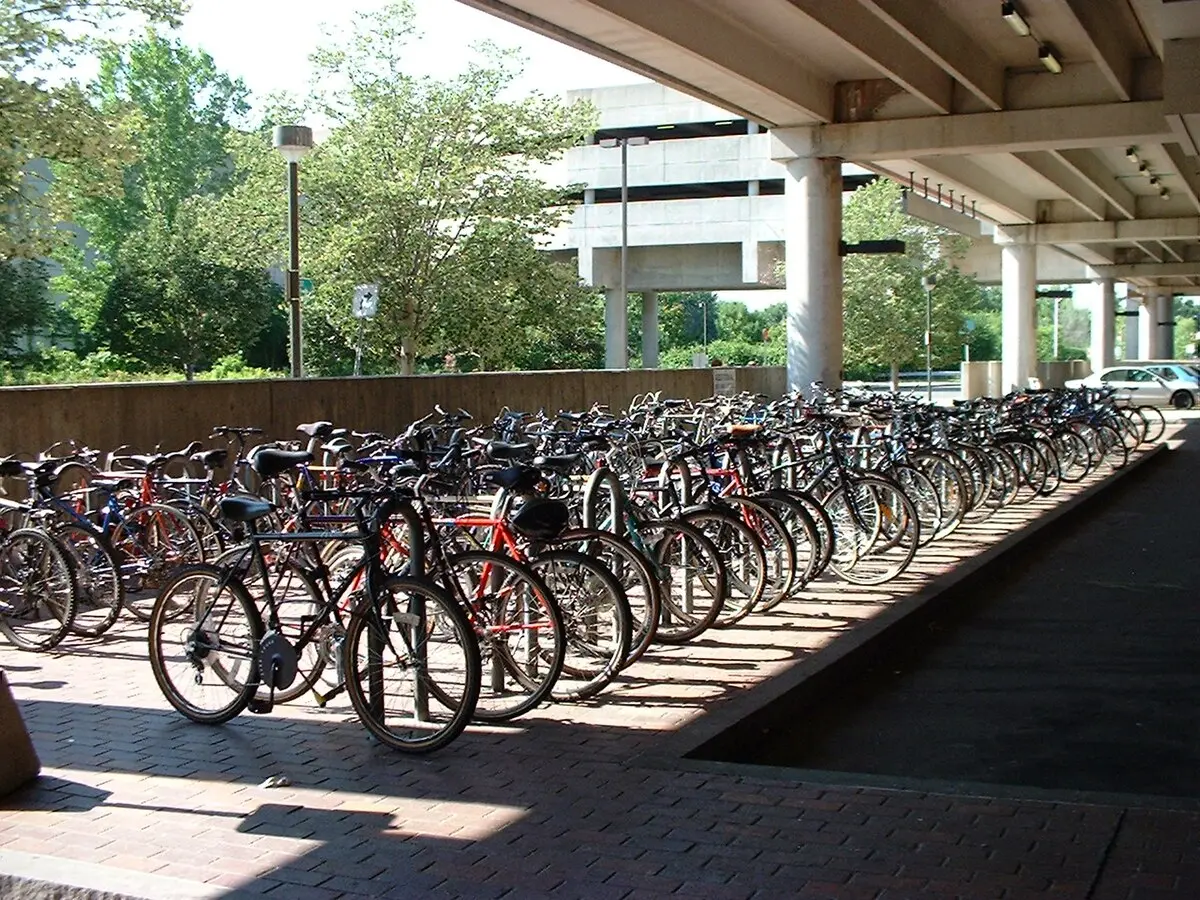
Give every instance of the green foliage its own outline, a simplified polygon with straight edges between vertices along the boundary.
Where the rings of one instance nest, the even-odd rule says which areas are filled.
[[[509,368],[536,351],[550,330],[561,343],[567,329],[594,326],[590,294],[537,248],[566,214],[563,189],[549,187],[536,176],[536,168],[557,158],[592,127],[592,109],[537,95],[516,102],[502,99],[517,73],[511,58],[493,50],[484,64],[470,63],[463,74],[445,83],[404,73],[407,45],[414,37],[412,7],[405,1],[358,17],[351,38],[314,56],[324,93],[317,95],[314,112],[335,123],[331,132],[304,165],[306,269],[318,283],[313,309],[352,346],[357,328],[348,311],[355,283],[380,284],[380,309],[366,336],[370,356],[412,373],[419,358],[452,352],[474,355],[482,368]]]
[[[236,352],[261,333],[279,302],[279,290],[262,271],[233,268],[211,261],[165,223],[141,233],[137,247],[128,247],[115,265],[94,332],[100,343],[118,354],[135,356],[154,368],[177,368],[190,377],[215,359]]]
[[[909,366],[924,366],[926,318],[931,317],[933,367],[955,367],[961,359],[965,320],[988,308],[994,297],[984,293],[975,281],[954,268],[954,261],[965,251],[965,239],[946,230],[905,215],[900,208],[900,187],[893,182],[883,178],[854,192],[844,209],[844,240],[853,243],[861,240],[899,238],[907,244],[904,255],[850,255],[844,260],[845,368],[849,371],[878,373]],[[924,275],[937,279],[930,296],[922,285]]]
[[[199,376],[200,380],[262,379],[282,377],[288,374],[287,370],[256,367],[248,364],[240,353],[233,353],[216,359],[210,368]]]
[[[23,260],[11,260],[0,263],[0,357],[11,357],[19,352],[21,340],[31,340],[36,332],[51,324],[53,313],[47,290],[47,276],[45,264],[39,262]]]
[[[50,65],[69,65],[75,55],[88,52],[111,33],[111,26],[129,23],[128,16],[176,24],[184,9],[180,0],[4,0],[0,5],[0,135],[0,201],[7,213],[0,221],[0,261],[46,254],[60,239],[46,195],[49,182],[45,172],[32,164],[41,158],[110,167],[128,153],[128,144],[119,129],[91,106],[77,85],[47,86],[43,74]]]

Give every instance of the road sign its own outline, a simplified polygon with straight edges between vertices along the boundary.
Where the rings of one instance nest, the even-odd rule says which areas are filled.
[[[301,293],[312,293],[314,286],[312,279],[306,278],[300,278],[300,289]]]
[[[373,318],[376,314],[378,307],[379,286],[375,284],[362,284],[356,286],[352,302],[352,310],[354,317],[362,319]]]

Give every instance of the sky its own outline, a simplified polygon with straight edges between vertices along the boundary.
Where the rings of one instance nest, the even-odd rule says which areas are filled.
[[[310,54],[339,30],[347,30],[356,13],[380,9],[387,0],[340,0],[331,4],[320,0],[194,0],[178,35],[187,45],[204,49],[213,58],[219,69],[242,80],[251,91],[254,106],[274,92],[286,91],[302,95],[311,78]],[[411,74],[448,78],[461,72],[475,44],[484,40],[519,49],[528,61],[523,75],[514,85],[514,91],[553,93],[574,89],[647,82],[644,77],[453,0],[413,0],[420,37],[411,44]],[[721,292],[721,299],[741,301],[754,309],[782,299],[778,291]]]
[[[356,14],[385,6],[384,0],[341,0],[332,4],[315,0],[194,0],[179,35],[186,44],[207,50],[220,69],[243,80],[258,100],[281,89],[301,93],[310,80],[309,54],[328,39],[330,32],[347,28]],[[413,0],[420,39],[412,42],[411,73],[446,78],[461,72],[474,44],[486,40],[521,49],[529,61],[525,73],[515,88],[552,93],[570,89],[645,82],[645,78],[453,0]]]

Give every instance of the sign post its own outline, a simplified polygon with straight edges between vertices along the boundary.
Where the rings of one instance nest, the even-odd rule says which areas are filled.
[[[358,326],[354,370],[354,376],[361,376],[364,329],[366,319],[372,318],[376,315],[378,307],[379,288],[378,284],[360,284],[355,287],[352,303],[352,315],[358,319]]]

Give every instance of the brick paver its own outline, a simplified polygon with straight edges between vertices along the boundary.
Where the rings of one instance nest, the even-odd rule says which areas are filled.
[[[101,642],[68,641],[55,655],[27,655],[0,643],[0,656],[46,769],[39,784],[0,804],[0,869],[41,864],[49,879],[64,860],[86,873],[137,875],[147,896],[168,896],[190,882],[199,897],[263,896],[291,900],[438,897],[648,900],[655,898],[763,898],[1044,897],[1068,900],[1200,895],[1200,815],[1041,799],[1003,798],[807,783],[772,770],[688,763],[679,756],[748,709],[750,704],[856,640],[964,568],[975,555],[1052,509],[1042,503],[1009,512],[919,554],[912,573],[886,588],[832,590],[823,584],[765,616],[753,616],[733,629],[710,632],[688,647],[657,648],[600,697],[585,704],[544,707],[510,725],[473,728],[446,750],[428,758],[407,758],[370,743],[345,703],[321,710],[302,704],[215,728],[194,725],[171,711],[153,684],[139,628],[125,624]],[[259,787],[276,774],[288,776],[291,787]]]

